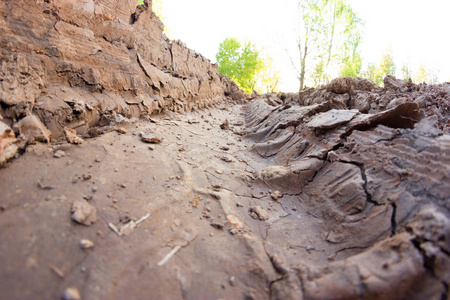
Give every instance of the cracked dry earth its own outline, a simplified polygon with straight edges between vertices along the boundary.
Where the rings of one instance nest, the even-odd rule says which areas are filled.
[[[84,299],[439,299],[448,299],[450,235],[448,213],[450,140],[447,135],[437,134],[432,117],[415,124],[415,105],[406,104],[378,114],[361,114],[355,111],[333,109],[331,102],[308,106],[268,104],[268,99],[261,98],[244,105],[219,105],[211,109],[184,114],[166,113],[145,121],[121,124],[122,128],[75,145],[63,143],[49,145],[40,143],[28,147],[26,152],[0,171],[1,206],[0,219],[1,299],[60,298],[68,288],[76,288]],[[76,201],[90,204],[92,221],[82,225],[70,219]],[[139,135],[150,132],[163,140],[158,144],[144,143]]]

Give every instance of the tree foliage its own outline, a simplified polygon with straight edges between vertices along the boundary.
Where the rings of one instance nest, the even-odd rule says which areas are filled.
[[[252,43],[247,41],[243,45],[235,38],[226,38],[219,46],[219,50],[216,57],[219,72],[237,83],[239,87],[247,93],[252,93],[255,88],[257,81],[257,74],[261,71],[264,66],[263,62],[260,56],[260,53]]]
[[[402,75],[403,80],[407,82],[408,81],[411,79],[412,81],[412,71],[410,66],[408,62],[405,62],[401,69]]]
[[[304,88],[306,80],[315,86],[326,83],[331,79],[333,70],[340,70],[340,75],[353,76],[359,76],[361,69],[361,60],[359,52],[359,46],[362,39],[362,32],[363,22],[353,10],[346,0],[299,0],[300,20],[300,29],[297,40],[297,46],[299,53],[299,61],[295,61],[291,56],[291,61],[296,70],[300,85],[300,91]]]
[[[415,83],[423,83],[436,84],[439,82],[438,77],[438,70],[425,68],[425,66],[421,64],[418,70],[415,74],[413,79]]]
[[[279,88],[281,83],[281,79],[280,72],[276,70],[273,61],[272,57],[268,56],[262,58],[262,66],[259,71],[256,75],[256,81],[255,90],[260,93],[274,93],[279,92]]]
[[[366,70],[363,74],[364,77],[369,79],[378,85],[383,85],[384,78],[388,75],[395,75],[396,71],[396,66],[394,62],[392,51],[390,46],[382,56],[380,62],[378,65],[371,63],[368,65]]]
[[[384,55],[383,53],[379,67],[379,71],[381,75],[382,79],[388,75],[395,75],[396,70],[396,66],[393,59],[392,50],[390,46]]]

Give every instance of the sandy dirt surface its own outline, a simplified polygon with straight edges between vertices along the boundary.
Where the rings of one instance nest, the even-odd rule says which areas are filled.
[[[112,298],[197,299],[241,298],[247,295],[256,298],[268,298],[270,283],[278,277],[264,249],[263,240],[267,233],[268,222],[250,217],[250,207],[259,206],[267,209],[269,223],[276,222],[287,216],[293,207],[284,207],[271,199],[268,186],[252,186],[253,173],[268,163],[247,151],[250,144],[239,135],[243,122],[239,107],[231,109],[223,108],[172,117],[160,116],[148,121],[124,124],[127,133],[111,132],[78,145],[64,143],[57,145],[37,144],[28,148],[27,153],[0,171],[1,208],[0,219],[0,253],[2,298],[31,298],[37,295],[47,299],[60,297],[66,288],[75,286],[86,299]],[[73,201],[86,201],[97,210],[97,221],[88,227],[70,220]],[[144,143],[138,134],[149,130],[163,139],[160,144]],[[126,228],[122,236],[112,230],[110,223],[119,229],[146,216],[134,229]],[[84,239],[92,241],[94,245],[92,249],[82,249],[79,242]],[[230,131],[219,128],[226,118],[230,124]],[[298,255],[306,255],[305,249],[299,247],[294,251]],[[172,250],[173,256],[163,261]]]

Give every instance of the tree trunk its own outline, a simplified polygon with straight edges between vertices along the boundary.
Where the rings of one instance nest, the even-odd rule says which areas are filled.
[[[300,75],[299,79],[300,81],[300,85],[299,92],[301,92],[302,91],[304,87],[304,83],[306,70],[306,59],[308,52],[308,30],[305,37],[304,48],[303,52],[299,43],[300,55],[300,63],[301,61]]]

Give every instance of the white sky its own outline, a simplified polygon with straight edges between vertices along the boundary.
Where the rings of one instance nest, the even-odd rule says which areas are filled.
[[[172,38],[179,39],[186,43],[188,47],[193,49],[214,62],[220,42],[229,37],[236,37],[241,40],[250,40],[260,47],[264,47],[267,53],[273,57],[275,66],[282,75],[282,91],[298,91],[298,81],[289,61],[289,57],[284,49],[288,48],[293,58],[297,55],[295,51],[295,36],[291,33],[295,26],[298,0],[230,0],[226,1],[208,0],[163,0],[163,13],[166,25],[172,33]],[[364,39],[361,49],[364,64],[371,62],[378,63],[388,47],[391,45],[398,73],[405,60],[409,62],[415,72],[421,63],[427,67],[439,70],[440,80],[450,82],[450,0],[349,0],[353,8],[365,22]]]

